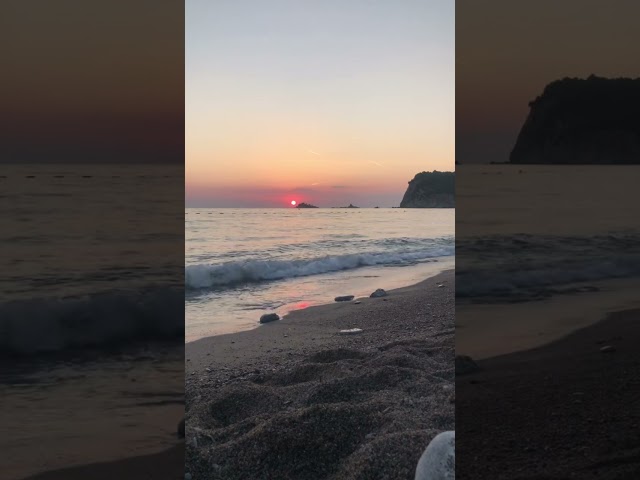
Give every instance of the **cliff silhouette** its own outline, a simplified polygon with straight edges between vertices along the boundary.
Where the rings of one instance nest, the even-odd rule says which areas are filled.
[[[530,111],[510,155],[510,162],[516,164],[640,164],[640,79],[621,78],[609,79],[592,75],[586,79],[567,78],[549,83],[541,95],[529,103]]]
[[[455,208],[455,172],[445,172],[433,171],[419,173],[411,180],[400,204],[400,208]]]

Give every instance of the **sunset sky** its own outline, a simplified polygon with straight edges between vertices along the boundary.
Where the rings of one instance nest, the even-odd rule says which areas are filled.
[[[598,0],[543,0],[524,2],[509,0],[456,0],[456,155],[461,163],[486,163],[492,161],[507,161],[521,127],[529,111],[528,102],[536,98],[551,81],[567,77],[587,78],[591,74],[604,77],[640,77],[640,67],[637,52],[640,36],[638,21],[640,17],[640,3],[635,0],[612,0],[605,2]]]
[[[292,199],[322,206],[358,205],[363,206],[398,206],[409,180],[421,170],[454,170],[454,29],[455,19],[454,2],[449,0],[349,1],[252,0],[234,1],[186,0],[186,206],[237,207],[287,207]]]

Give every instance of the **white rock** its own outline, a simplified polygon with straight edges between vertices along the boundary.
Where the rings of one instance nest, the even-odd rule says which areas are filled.
[[[416,470],[415,480],[455,480],[455,431],[445,431],[433,438],[425,450],[418,463]]]

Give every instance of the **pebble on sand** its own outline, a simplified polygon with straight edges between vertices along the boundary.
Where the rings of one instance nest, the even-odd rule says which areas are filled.
[[[383,289],[380,288],[376,290],[370,295],[370,298],[374,298],[383,297],[388,295],[386,291]]]
[[[616,351],[615,347],[614,347],[610,345],[607,345],[600,348],[600,352],[605,353],[611,353]]]
[[[339,296],[334,298],[334,301],[339,302],[350,301],[354,299],[354,295],[347,295],[343,296]]]
[[[278,314],[274,313],[269,313],[271,314],[265,314],[260,317],[260,323],[262,324],[280,320],[280,318]]]

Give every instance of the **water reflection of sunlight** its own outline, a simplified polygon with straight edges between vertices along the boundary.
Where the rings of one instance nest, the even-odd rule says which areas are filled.
[[[306,301],[302,301],[302,302],[295,303],[295,304],[291,306],[291,310],[301,310],[311,306],[311,303]]]

